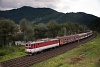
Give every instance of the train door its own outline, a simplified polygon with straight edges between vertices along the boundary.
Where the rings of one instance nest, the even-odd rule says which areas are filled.
[[[63,45],[64,44],[63,39],[58,40],[60,41],[60,45]]]

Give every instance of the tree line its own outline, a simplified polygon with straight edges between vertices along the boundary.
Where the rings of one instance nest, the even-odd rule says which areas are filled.
[[[36,25],[32,24],[26,19],[24,19],[20,20],[20,23],[18,24],[14,24],[16,23],[9,19],[0,18],[0,47],[3,47],[11,45],[10,43],[14,44],[14,41],[27,41],[25,42],[30,41],[32,41],[43,38],[53,38],[59,36],[63,36],[75,34],[83,32],[86,32],[88,28],[84,25],[83,25],[76,23],[67,22],[62,24],[60,24],[57,22],[53,20],[49,21],[47,24],[41,23],[40,23]]]
[[[99,32],[100,34],[100,18],[99,18],[97,19],[96,19],[93,21],[91,23],[88,27],[94,31]]]

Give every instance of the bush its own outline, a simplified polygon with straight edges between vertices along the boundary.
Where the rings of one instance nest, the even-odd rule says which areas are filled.
[[[0,56],[3,56],[7,54],[4,52],[0,52]]]
[[[24,52],[24,49],[22,45],[22,47],[20,46],[11,46],[13,47],[9,47],[1,48],[0,51],[0,56],[2,56],[16,52]]]

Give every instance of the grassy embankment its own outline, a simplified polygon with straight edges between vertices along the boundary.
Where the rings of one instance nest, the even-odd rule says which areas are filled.
[[[63,54],[58,56],[44,61],[33,65],[32,67],[100,67],[100,36],[99,34],[96,38],[89,42],[85,44],[83,44],[74,49],[71,50]]]
[[[26,55],[25,54],[25,50],[24,46],[14,46],[10,47],[0,48],[0,62],[4,61],[15,58],[22,56]]]

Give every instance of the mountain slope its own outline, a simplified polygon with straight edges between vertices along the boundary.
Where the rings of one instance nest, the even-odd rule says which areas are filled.
[[[87,25],[91,23],[91,21],[92,21],[98,18],[98,17],[88,14],[80,12],[78,13],[66,13],[66,14],[58,12],[52,9],[48,8],[34,8],[26,6],[16,9],[5,11],[0,11],[0,17],[8,18],[11,19],[17,23],[19,23],[20,20],[24,18],[25,18],[30,21],[36,24],[38,23],[42,23],[40,22],[45,23],[46,23],[51,20],[54,20],[60,23],[71,22],[77,22],[82,24],[86,24]]]
[[[61,18],[59,19],[62,19],[58,21],[61,22],[76,22],[84,24],[86,24],[86,25],[91,23],[93,20],[97,18],[97,17],[92,15],[80,12],[76,13],[67,13]]]

